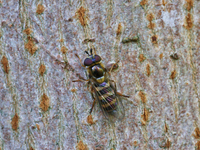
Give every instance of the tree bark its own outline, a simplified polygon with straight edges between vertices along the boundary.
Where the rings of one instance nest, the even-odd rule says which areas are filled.
[[[27,149],[34,150],[68,150],[75,149],[86,150],[115,149],[119,150],[144,149],[200,149],[200,132],[199,128],[200,118],[199,79],[200,73],[199,60],[200,50],[200,19],[199,15],[200,9],[200,0],[176,0],[172,1],[158,0],[151,1],[145,0],[128,0],[122,1],[118,0],[98,1],[52,1],[24,1],[5,0],[0,2],[0,57],[1,61],[0,78],[0,150],[23,150]],[[89,112],[93,102],[90,89],[86,87],[88,82],[71,82],[78,79],[88,79],[85,68],[81,66],[77,54],[83,62],[87,55],[83,52],[92,49],[102,58],[102,62],[106,65],[113,61],[118,62],[119,68],[111,73],[111,79],[117,83],[117,91],[130,96],[128,99],[122,98],[125,111],[125,118],[113,124],[106,120],[99,106],[95,105],[91,116]]]

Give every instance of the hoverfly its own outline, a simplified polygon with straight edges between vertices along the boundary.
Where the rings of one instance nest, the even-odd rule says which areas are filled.
[[[89,56],[84,60],[84,64],[81,63],[81,61],[80,57],[76,54],[76,55],[79,59],[82,66],[87,69],[87,71],[89,78],[88,80],[83,79],[75,80],[72,82],[83,81],[81,80],[88,81],[88,85],[91,85],[92,96],[94,99],[93,104],[90,110],[90,115],[92,112],[93,108],[95,104],[95,100],[98,100],[99,105],[106,119],[113,123],[117,121],[117,120],[121,120],[123,119],[125,114],[123,105],[121,101],[121,97],[128,97],[130,96],[123,95],[116,90],[116,83],[112,80],[110,78],[110,73],[116,64],[113,64],[113,66],[108,68],[110,69],[108,70],[101,61],[101,57],[98,55],[92,53],[92,49],[91,48],[90,53],[90,55],[86,50],[85,53]]]

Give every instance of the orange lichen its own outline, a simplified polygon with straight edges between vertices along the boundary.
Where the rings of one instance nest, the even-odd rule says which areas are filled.
[[[146,103],[147,101],[147,99],[145,94],[142,90],[141,92],[140,90],[139,95],[141,99],[142,103]]]
[[[76,13],[77,16],[82,26],[86,26],[87,24],[86,10],[83,6],[81,6]]]
[[[3,55],[1,62],[3,66],[5,73],[7,73],[8,75],[9,71],[9,65],[8,60],[5,55],[4,57]]]
[[[15,113],[14,117],[13,117],[11,122],[12,128],[14,131],[17,131],[19,123],[19,117],[17,113]]]
[[[147,16],[147,20],[151,22],[154,18],[154,15],[151,13],[150,12]]]
[[[32,32],[31,28],[26,28],[23,32],[27,34],[28,35],[30,35],[33,31]]]
[[[163,54],[162,52],[159,56],[160,60],[161,59],[163,58]]]
[[[150,22],[147,27],[150,29],[154,29],[155,27],[155,23]]]
[[[120,22],[118,25],[117,32],[116,31],[117,36],[121,34],[122,30],[122,26]]]
[[[143,126],[144,125],[146,124],[146,120],[147,122],[149,118],[149,111],[145,108],[144,107],[143,114],[141,115],[142,121],[141,121]]]
[[[198,127],[196,127],[194,133],[192,134],[196,139],[200,138],[200,131]]]
[[[143,0],[140,2],[140,6],[141,4],[142,6],[146,4],[147,4],[148,0]]]
[[[189,12],[188,15],[185,17],[186,21],[186,25],[184,27],[189,30],[190,29],[193,27],[193,19],[191,14]]]
[[[41,98],[40,107],[44,112],[47,111],[50,105],[50,101],[47,95],[45,94],[43,94]]]
[[[81,141],[79,141],[79,142],[76,147],[77,147],[77,150],[88,150],[88,148],[86,144],[85,144]]]
[[[171,144],[170,140],[168,138],[167,140],[164,147],[166,148],[170,148]]]
[[[89,124],[91,125],[95,123],[93,120],[92,115],[89,115],[87,118],[88,125]]]
[[[39,73],[42,77],[43,76],[46,70],[46,69],[45,65],[41,64],[39,68]]]
[[[156,44],[157,42],[157,35],[153,35],[151,38],[153,44]]]
[[[138,142],[136,141],[134,141],[133,144],[134,146],[138,146]]]
[[[40,128],[39,124],[36,124],[37,129],[40,130]]]
[[[61,52],[64,54],[66,54],[68,50],[65,46],[62,46],[61,48]]]
[[[139,61],[142,62],[146,59],[143,54],[140,54],[139,57]]]
[[[171,72],[170,78],[173,79],[175,78],[177,73],[175,69],[174,71]]]
[[[150,65],[148,64],[147,63],[146,68],[147,76],[150,76],[151,72],[150,69]]]
[[[34,148],[30,147],[30,150],[36,150]]]
[[[186,0],[186,8],[189,12],[191,9],[194,5],[194,4],[193,0]]]
[[[76,87],[75,89],[74,87],[72,90],[71,88],[71,92],[73,92],[73,93],[77,91]]]
[[[164,6],[168,3],[164,1],[166,0],[162,0],[162,5]]]
[[[45,9],[43,5],[41,4],[40,3],[37,7],[36,13],[38,14],[42,14],[43,13]]]
[[[195,144],[196,150],[200,150],[200,141],[196,141],[198,142]]]
[[[164,131],[167,132],[168,132],[168,127],[166,123],[165,122]]]
[[[37,47],[36,45],[35,47],[35,41],[30,37],[28,37],[28,41],[25,45],[25,49],[27,49],[30,53],[32,55],[35,53],[38,48]]]
[[[64,39],[62,38],[58,41],[63,42],[64,42]]]
[[[162,16],[162,11],[160,9],[157,14],[157,18],[161,18]]]
[[[146,124],[146,120],[145,122],[142,118],[141,121],[141,123],[144,127]]]

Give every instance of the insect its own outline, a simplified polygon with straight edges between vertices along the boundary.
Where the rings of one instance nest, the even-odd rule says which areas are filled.
[[[123,119],[125,114],[123,105],[121,101],[121,97],[130,97],[122,94],[116,91],[116,83],[112,80],[110,78],[110,73],[116,64],[114,62],[111,68],[109,64],[109,70],[107,69],[101,61],[102,60],[100,56],[95,54],[94,55],[91,48],[90,53],[90,55],[86,50],[85,53],[89,56],[84,60],[84,64],[81,63],[81,61],[80,57],[76,54],[76,55],[79,59],[81,64],[84,68],[86,68],[89,78],[88,80],[84,79],[74,80],[74,82],[81,81],[88,81],[88,85],[91,85],[91,91],[93,99],[94,99],[93,104],[90,110],[90,114],[91,114],[95,104],[97,100],[102,111],[106,119],[113,123],[119,120]]]

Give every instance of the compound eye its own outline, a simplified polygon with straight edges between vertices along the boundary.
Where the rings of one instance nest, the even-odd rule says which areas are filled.
[[[86,66],[90,66],[93,62],[92,59],[88,58],[87,57],[84,61],[84,65]]]
[[[101,61],[101,57],[99,55],[95,55],[95,61],[97,62]]]

